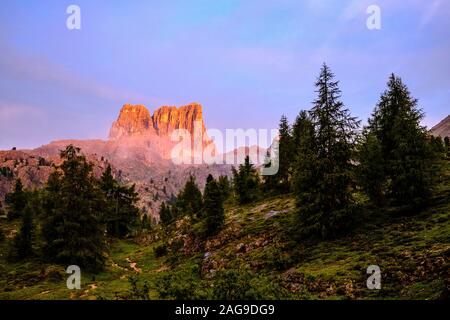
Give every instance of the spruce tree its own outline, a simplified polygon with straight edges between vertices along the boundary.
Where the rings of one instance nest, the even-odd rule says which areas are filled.
[[[53,177],[52,188],[47,184],[46,204],[51,211],[46,213],[46,217],[43,228],[44,250],[46,257],[55,262],[67,265],[77,265],[89,271],[98,272],[103,268],[106,257],[106,245],[105,230],[101,222],[101,213],[105,206],[104,198],[93,175],[92,164],[87,162],[86,158],[80,154],[80,149],[70,145],[60,153],[63,162],[58,168],[60,174]]]
[[[240,204],[244,204],[249,203],[257,199],[259,195],[260,187],[260,180],[259,175],[253,164],[250,161],[249,156],[246,156],[244,164],[240,164],[238,170],[233,167],[232,171],[233,173],[233,181],[234,191],[238,201]]]
[[[280,120],[279,129],[279,153],[278,151],[279,168],[278,172],[275,176],[277,179],[277,187],[278,191],[283,192],[289,192],[289,187],[291,170],[292,148],[292,138],[288,122],[286,116],[283,115]]]
[[[202,194],[197,184],[194,176],[191,174],[183,189],[180,193],[177,199],[177,207],[181,210],[181,214],[186,214],[192,217],[197,218],[201,217],[201,210],[203,205],[202,198]]]
[[[385,177],[385,163],[383,155],[381,143],[375,135],[365,130],[360,141],[358,153],[359,155],[358,178],[360,184],[373,203],[379,206],[383,206],[385,203],[385,186],[386,182]]]
[[[27,205],[24,210],[22,224],[19,231],[13,239],[12,244],[10,255],[12,259],[22,260],[33,255],[33,245],[35,237],[35,227],[33,221],[33,210],[30,205]]]
[[[129,234],[132,228],[136,224],[139,217],[139,210],[136,206],[138,199],[138,195],[135,190],[135,186],[133,185],[129,187],[121,185],[119,183],[113,176],[111,166],[108,166],[100,178],[100,187],[103,192],[106,199],[106,206],[103,213],[103,220],[106,225],[108,234],[118,237],[123,237]]]
[[[338,84],[329,68],[324,64],[316,84],[318,96],[310,112],[310,116],[314,129],[314,138],[304,141],[303,151],[296,163],[296,169],[295,194],[297,199],[299,232],[301,237],[318,236],[325,238],[334,236],[350,225],[356,206],[352,196],[353,170],[352,158],[354,151],[354,143],[358,122],[349,113],[340,100],[341,93]]]
[[[400,78],[392,74],[389,79],[386,91],[382,94],[373,114],[369,120],[368,131],[377,138],[381,146],[384,180],[386,184],[385,193],[396,205],[405,205],[418,208],[424,204],[429,196],[432,184],[432,163],[433,153],[428,142],[425,128],[419,124],[424,115],[417,105],[417,100],[411,96],[409,91]]]
[[[207,178],[204,195],[204,200],[203,215],[205,223],[205,235],[208,236],[215,235],[220,230],[224,223],[225,218],[223,204],[223,196],[220,189],[218,184],[211,174]]]
[[[228,178],[228,176],[222,175],[220,176],[219,177],[217,183],[222,194],[223,199],[224,201],[229,197],[230,193],[230,182]]]
[[[10,193],[5,196],[5,201],[8,207],[8,219],[13,220],[19,217],[23,216],[23,211],[27,203],[27,195],[23,188],[23,185],[20,179],[17,179],[14,186],[14,190]]]
[[[165,228],[173,221],[173,219],[170,206],[168,205],[164,202],[163,201],[160,207],[159,213],[161,225]]]

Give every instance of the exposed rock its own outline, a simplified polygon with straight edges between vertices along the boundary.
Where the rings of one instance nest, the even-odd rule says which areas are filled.
[[[436,136],[441,136],[442,138],[449,137],[450,137],[450,115],[440,122],[435,126],[431,129],[431,133]]]

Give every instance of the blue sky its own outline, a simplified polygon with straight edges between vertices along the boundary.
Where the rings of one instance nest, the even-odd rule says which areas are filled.
[[[207,128],[276,128],[281,114],[286,114],[291,122],[301,109],[309,109],[314,98],[314,81],[323,62],[327,62],[341,82],[344,104],[364,122],[370,114],[392,71],[401,76],[426,113],[424,123],[430,127],[450,113],[450,0],[406,0],[402,1],[330,0],[269,0],[103,1],[45,1],[5,0],[0,5],[0,149],[35,147],[55,139],[74,138],[105,138],[123,103],[142,103],[152,111],[162,105],[181,105],[196,101],[203,105]],[[66,29],[67,8],[71,3],[81,7],[81,30]],[[381,8],[381,30],[368,30],[366,8],[374,3]]]

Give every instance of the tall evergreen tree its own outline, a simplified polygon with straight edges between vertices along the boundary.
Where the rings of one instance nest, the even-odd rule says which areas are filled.
[[[374,204],[381,206],[385,204],[385,186],[386,182],[385,177],[385,170],[383,154],[381,144],[377,137],[366,130],[363,133],[358,152],[359,155],[358,178],[360,184]]]
[[[177,198],[177,206],[181,212],[181,214],[186,214],[192,217],[199,218],[201,214],[201,210],[203,205],[202,198],[202,194],[196,182],[195,176],[191,175],[185,185],[183,189],[180,193]]]
[[[289,187],[291,171],[292,147],[292,138],[289,125],[287,118],[283,115],[280,120],[279,129],[279,154],[278,152],[279,160],[279,169],[277,174],[278,180],[278,187],[279,191],[284,192],[289,192]]]
[[[123,237],[130,233],[132,228],[136,224],[139,217],[139,209],[135,206],[139,198],[134,185],[129,187],[120,185],[118,181],[113,176],[111,166],[108,166],[100,178],[100,187],[104,194],[106,199],[106,206],[103,213],[103,220],[106,225],[108,233],[113,236]]]
[[[33,221],[33,210],[30,205],[27,205],[24,210],[22,224],[19,231],[13,239],[12,244],[10,255],[12,259],[22,260],[33,255],[33,245],[35,237],[35,227]]]
[[[417,105],[417,99],[411,97],[409,90],[399,77],[392,74],[389,79],[386,91],[382,94],[373,114],[369,120],[368,131],[377,138],[381,146],[384,179],[387,183],[385,193],[395,204],[419,207],[424,204],[430,193],[432,182],[432,154],[427,140],[425,128],[419,124],[424,115]]]
[[[257,199],[259,195],[260,187],[260,180],[259,175],[253,164],[250,161],[249,156],[246,156],[244,163],[239,165],[239,169],[237,170],[233,167],[232,171],[233,173],[233,181],[234,191],[238,201],[241,204],[245,204],[253,201]]]
[[[214,235],[220,230],[224,223],[225,217],[223,205],[224,198],[218,184],[211,174],[207,178],[204,195],[204,200],[203,215],[205,220],[206,234],[208,236]]]
[[[230,182],[227,175],[222,175],[220,176],[219,177],[217,183],[222,194],[224,202],[229,196],[230,194]]]
[[[172,215],[170,206],[168,205],[164,202],[163,201],[161,205],[159,211],[160,221],[163,227],[165,228],[173,221],[173,217]]]
[[[310,113],[310,117],[314,128],[314,134],[313,141],[305,141],[304,154],[298,159],[296,167],[297,171],[295,185],[295,190],[298,208],[298,220],[301,237],[313,236],[332,237],[347,227],[351,221],[356,206],[352,196],[353,172],[352,158],[354,151],[354,144],[358,123],[355,118],[350,116],[349,112],[340,100],[341,93],[338,84],[329,68],[324,64],[316,84],[318,96]]]
[[[70,145],[59,154],[64,161],[59,167],[61,174],[52,178],[53,188],[48,188],[46,203],[52,212],[47,212],[43,228],[44,248],[44,253],[50,260],[68,265],[73,264],[94,272],[100,271],[103,267],[106,257],[106,244],[105,231],[100,221],[101,213],[105,206],[104,198],[93,175],[92,164],[88,163],[85,157],[80,154],[80,149]]]
[[[24,190],[23,185],[20,179],[17,179],[15,183],[14,190],[10,193],[6,195],[5,200],[8,207],[8,220],[12,220],[17,218],[23,216],[23,212],[27,203],[27,195]]]

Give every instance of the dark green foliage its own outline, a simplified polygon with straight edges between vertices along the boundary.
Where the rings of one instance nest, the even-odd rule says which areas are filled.
[[[1,175],[8,179],[12,179],[14,176],[14,174],[12,170],[8,167],[0,167],[0,175]]]
[[[376,137],[380,144],[382,153],[383,178],[386,183],[385,192],[388,198],[392,200],[394,204],[415,207],[421,207],[429,197],[432,184],[432,163],[434,156],[427,140],[425,128],[419,124],[423,116],[422,111],[417,106],[417,100],[411,97],[409,90],[399,77],[391,75],[387,84],[388,88],[382,95],[369,121],[368,132]],[[376,166],[368,169],[377,170]]]
[[[202,200],[202,195],[200,190],[196,182],[195,177],[191,175],[185,185],[183,189],[180,193],[177,198],[177,208],[181,211],[180,215],[188,215],[192,217],[199,217],[203,205]]]
[[[303,145],[300,145],[299,157],[296,162],[296,173],[294,186],[298,209],[298,219],[297,223],[300,237],[319,236],[323,238],[332,237],[349,226],[352,220],[356,207],[352,194],[353,176],[354,169],[351,161],[353,156],[354,142],[358,123],[349,113],[340,100],[340,90],[338,86],[338,82],[333,80],[334,76],[325,64],[316,83],[318,96],[310,113],[310,117],[314,128],[314,137],[309,137],[305,134]],[[302,140],[303,136],[301,134],[297,140]]]
[[[249,156],[246,156],[244,164],[239,165],[239,170],[233,169],[233,181],[234,191],[238,201],[240,204],[244,204],[249,203],[255,200],[259,197],[260,187],[260,180],[259,175],[254,166],[250,161]]]
[[[217,300],[249,300],[272,299],[284,299],[288,293],[277,284],[264,277],[256,275],[246,268],[241,268],[239,269],[227,269],[218,271],[214,277],[212,295],[212,299]]]
[[[77,265],[89,271],[97,272],[103,268],[105,260],[106,246],[105,230],[101,223],[101,214],[105,207],[104,197],[93,175],[92,166],[80,152],[80,149],[70,145],[60,153],[63,163],[59,166],[60,174],[55,174],[52,178],[51,185],[47,185],[45,204],[51,211],[46,213],[46,218],[42,230],[44,241],[44,254],[50,260],[68,265]]]
[[[161,299],[190,300],[206,299],[208,296],[208,290],[200,283],[199,278],[200,271],[198,265],[190,266],[167,272],[161,275],[156,283],[156,289]]]
[[[230,196],[231,190],[230,182],[227,176],[224,176],[220,175],[217,182],[221,193],[222,193],[223,200],[226,200]]]
[[[154,252],[156,257],[161,257],[167,255],[168,251],[168,247],[166,243],[161,243],[163,244],[158,245],[154,248]]]
[[[168,204],[167,206],[165,202],[162,202],[159,213],[161,225],[165,228],[173,221],[173,218],[170,206]]]
[[[118,181],[112,176],[112,168],[108,165],[100,180],[100,187],[104,194],[106,199],[106,206],[103,211],[103,220],[106,225],[108,234],[118,237],[123,237],[127,235],[131,232],[131,228],[136,224],[139,217],[139,210],[136,206],[138,199],[138,195],[135,190],[134,184],[130,187],[120,185]]]
[[[16,235],[12,241],[12,244],[10,254],[11,259],[16,260],[22,260],[33,255],[33,245],[35,237],[35,228],[33,220],[33,210],[30,205],[27,205],[24,210],[22,224],[19,231]]]
[[[363,189],[374,203],[379,206],[382,206],[385,202],[385,186],[386,182],[385,177],[385,169],[382,148],[380,142],[375,135],[367,132],[364,132],[359,148],[359,160],[360,164],[358,168],[358,176],[359,182]]]
[[[205,235],[210,236],[215,235],[222,227],[224,223],[225,219],[223,204],[223,195],[216,180],[210,174],[207,178],[204,195],[204,201],[203,216],[205,224]]]
[[[287,118],[283,115],[280,120],[278,138],[278,146],[273,145],[269,152],[268,150],[267,158],[271,157],[272,158],[270,162],[266,158],[266,166],[269,167],[274,164],[272,162],[278,162],[278,172],[273,175],[264,175],[264,188],[268,191],[274,191],[278,193],[285,193],[290,191],[290,179],[292,171],[292,160],[293,140]]]
[[[138,277],[134,276],[129,276],[128,279],[131,288],[130,290],[130,294],[129,299],[134,300],[150,300],[150,288],[148,282],[146,281],[145,280],[141,287],[138,282]]]
[[[27,195],[23,188],[23,185],[20,179],[17,179],[13,191],[5,196],[5,201],[8,207],[8,219],[13,220],[19,217],[23,216],[23,211],[27,203]]]

